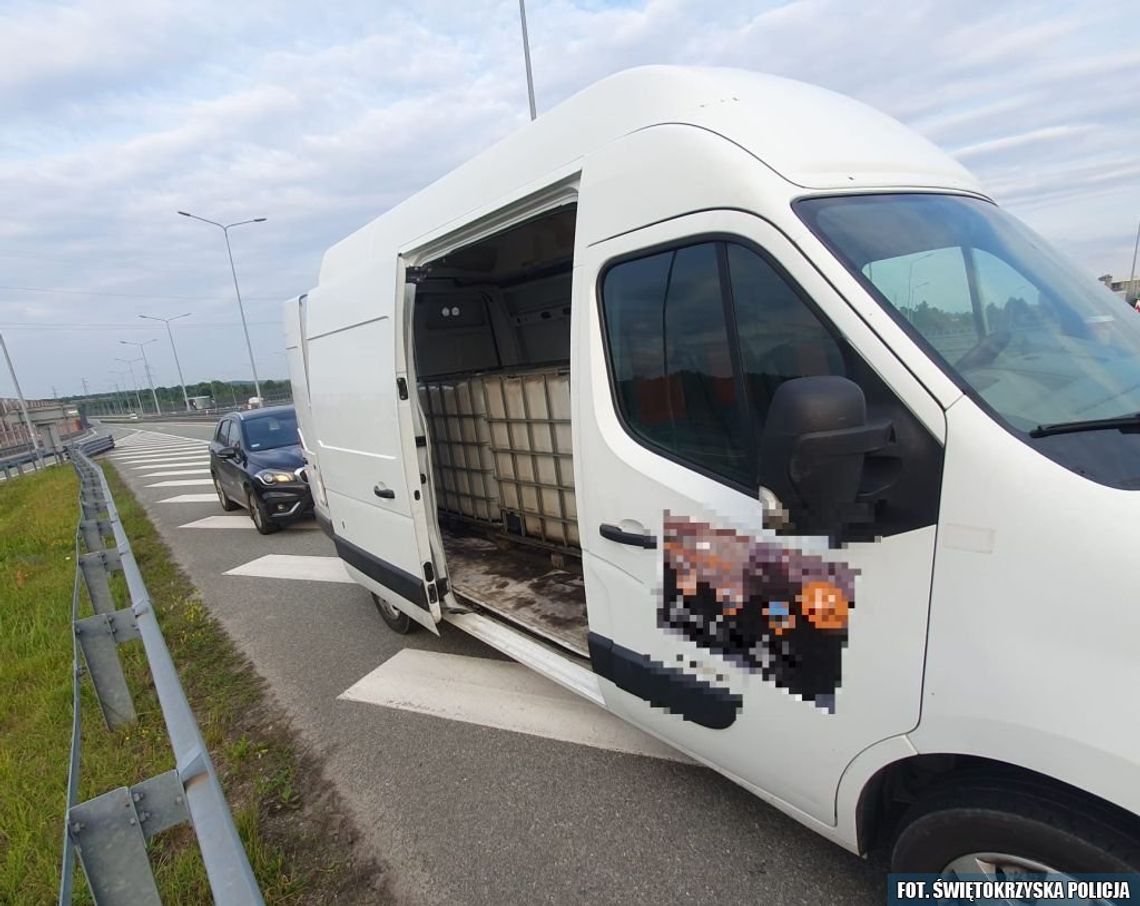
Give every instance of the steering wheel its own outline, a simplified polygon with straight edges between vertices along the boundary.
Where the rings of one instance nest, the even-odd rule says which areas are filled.
[[[1007,330],[1000,330],[988,335],[972,347],[954,363],[954,367],[962,371],[983,367],[991,363],[1009,344],[1012,338],[1011,332]]]

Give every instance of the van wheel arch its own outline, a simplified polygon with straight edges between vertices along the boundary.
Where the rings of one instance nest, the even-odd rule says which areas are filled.
[[[951,754],[926,754],[895,761],[881,768],[865,785],[860,795],[856,815],[858,851],[861,855],[887,856],[904,817],[915,802],[960,787],[969,787],[997,783],[1010,789],[1058,797],[1059,801],[1083,805],[1094,810],[1114,825],[1140,839],[1140,819],[1119,806],[1057,779],[1022,767],[983,757]]]

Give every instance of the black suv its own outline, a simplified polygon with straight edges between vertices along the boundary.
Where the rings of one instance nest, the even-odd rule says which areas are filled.
[[[247,508],[255,526],[261,534],[269,534],[311,512],[313,508],[312,496],[304,474],[304,463],[294,407],[282,406],[233,413],[220,420],[210,444],[210,468],[216,492],[223,510],[232,511],[240,505]]]

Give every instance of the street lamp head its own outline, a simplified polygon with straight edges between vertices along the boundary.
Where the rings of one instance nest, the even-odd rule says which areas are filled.
[[[182,216],[193,217],[193,215],[187,212],[183,211],[176,212]]]
[[[259,217],[261,218],[256,218],[251,222],[257,223],[264,222],[268,219],[264,217]]]

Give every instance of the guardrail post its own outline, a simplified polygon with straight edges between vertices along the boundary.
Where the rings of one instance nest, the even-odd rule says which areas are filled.
[[[109,582],[109,575],[111,571],[122,568],[121,559],[116,549],[102,549],[80,555],[79,563],[93,608],[97,614],[106,614],[115,611],[115,604]]]
[[[133,613],[129,608],[110,613],[101,613],[76,621],[74,627],[107,727],[112,728],[133,722],[137,719],[132,696],[126,681],[117,649],[118,644],[140,637]]]
[[[68,828],[96,904],[136,904],[162,906],[147,855],[146,840],[130,790],[124,787],[109,792],[70,808],[68,815]]]
[[[81,519],[80,528],[86,549],[90,552],[98,552],[107,548],[106,537],[112,534],[112,530],[109,522],[102,519]]]

